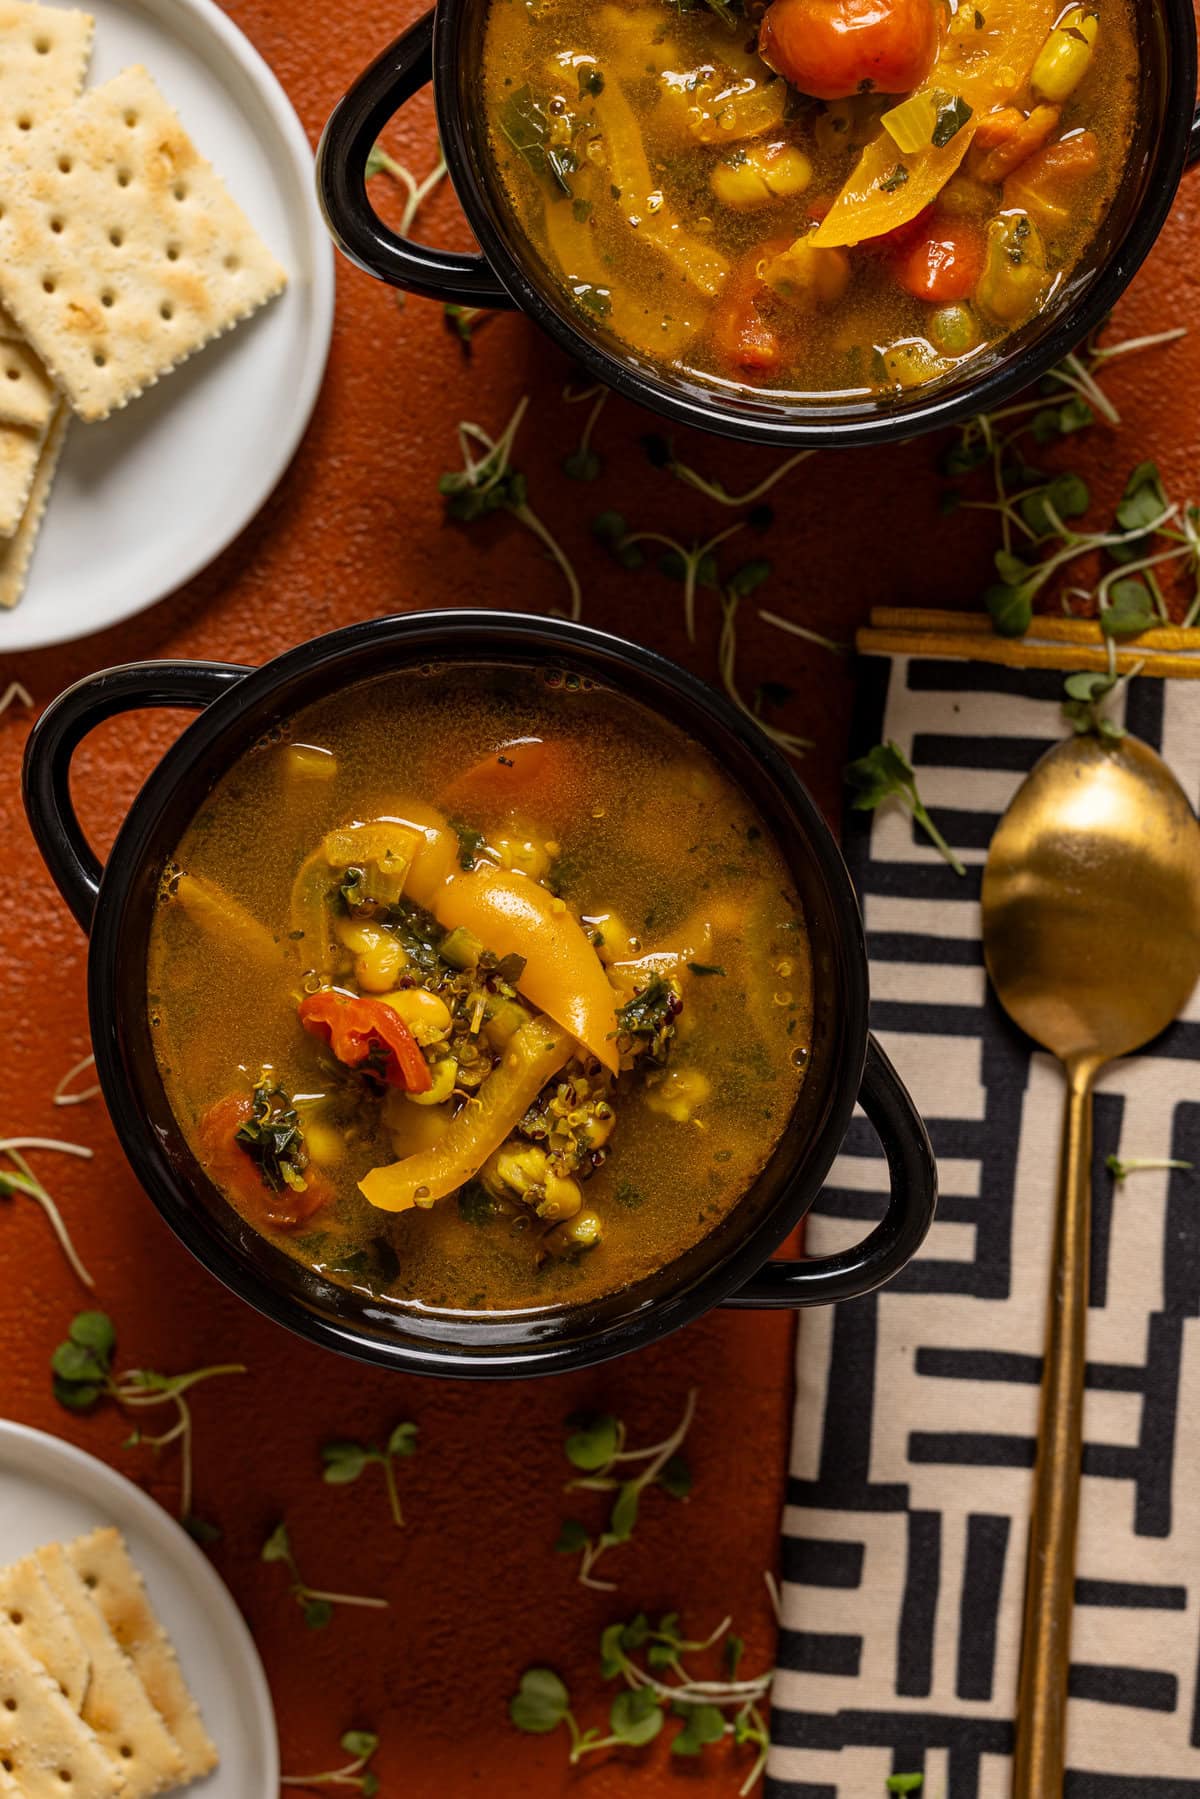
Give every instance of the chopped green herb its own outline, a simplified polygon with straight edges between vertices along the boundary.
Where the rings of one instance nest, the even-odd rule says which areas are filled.
[[[265,1070],[255,1085],[250,1118],[238,1128],[234,1135],[236,1142],[257,1166],[264,1184],[272,1192],[280,1192],[286,1187],[298,1193],[308,1190],[304,1172],[309,1163],[301,1123],[288,1095]]]
[[[698,976],[725,976],[726,971],[722,965],[711,965],[694,962],[688,962],[686,965],[690,972]]]
[[[944,100],[938,107],[932,137],[933,147],[944,148],[971,119],[973,108],[959,95]]]
[[[897,190],[909,180],[909,172],[906,166],[898,163],[888,176],[880,179],[877,184],[881,191],[890,193]]]
[[[472,870],[476,865],[479,850],[484,847],[486,840],[485,834],[459,819],[453,818],[449,820],[450,828],[456,833],[459,845],[459,864],[466,871]]]

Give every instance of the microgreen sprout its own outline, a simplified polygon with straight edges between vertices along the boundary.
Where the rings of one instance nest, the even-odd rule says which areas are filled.
[[[1124,676],[1118,675],[1114,642],[1108,638],[1108,668],[1104,670],[1078,671],[1067,676],[1064,683],[1063,711],[1077,735],[1093,734],[1109,745],[1119,742],[1126,734],[1125,728],[1109,716],[1109,709],[1114,695],[1144,667],[1144,662],[1138,662]]]
[[[349,1763],[337,1769],[309,1776],[281,1776],[280,1784],[304,1789],[326,1785],[349,1787],[357,1790],[370,1799],[380,1791],[380,1778],[368,1765],[380,1745],[376,1733],[359,1730],[349,1730],[340,1738],[340,1748],[352,1758]]]
[[[34,702],[28,690],[19,682],[13,681],[8,684],[0,695],[0,716],[17,704],[29,711],[33,708]]]
[[[908,1794],[922,1791],[924,1784],[924,1775],[920,1773],[897,1773],[886,1777],[886,1790],[893,1794]]]
[[[759,727],[768,738],[787,754],[800,757],[812,746],[812,741],[771,723],[762,716],[761,711],[746,702],[738,686],[736,675],[737,645],[737,614],[741,599],[754,590],[770,574],[770,565],[764,562],[745,564],[725,585],[721,594],[722,626],[718,646],[718,662],[722,685],[735,707]]]
[[[315,1589],[305,1582],[299,1572],[286,1523],[281,1521],[267,1538],[260,1553],[263,1562],[284,1564],[291,1578],[289,1590],[302,1612],[306,1625],[311,1629],[323,1629],[330,1622],[335,1607],[339,1605],[369,1609],[387,1609],[389,1602],[383,1598],[361,1596]]]
[[[457,434],[463,469],[444,473],[439,480],[439,491],[445,499],[447,516],[460,523],[470,523],[501,510],[508,511],[517,521],[539,539],[564,576],[570,597],[570,618],[578,621],[582,612],[582,593],[576,572],[560,545],[528,503],[526,478],[510,465],[515,440],[529,403],[529,396],[523,396],[501,436],[495,440],[480,426],[463,420],[458,424]]]
[[[0,1166],[0,1198],[21,1194],[31,1199],[42,1209],[75,1276],[86,1289],[94,1290],[95,1282],[76,1250],[58,1204],[35,1174],[24,1152],[52,1152],[89,1161],[93,1152],[86,1147],[56,1140],[30,1137],[0,1138],[0,1155],[11,1167]]]
[[[488,308],[464,306],[453,302],[447,302],[442,310],[446,325],[458,337],[468,355],[472,347],[474,330],[481,324],[497,315]]]
[[[159,1451],[178,1441],[181,1461],[180,1516],[189,1529],[192,1525],[193,1469],[193,1421],[187,1394],[200,1383],[222,1376],[247,1373],[244,1365],[217,1365],[179,1375],[167,1375],[144,1369],[130,1369],[114,1375],[111,1364],[116,1340],[115,1328],[106,1313],[94,1311],[77,1314],[69,1327],[67,1339],[59,1345],[51,1359],[54,1395],[67,1410],[89,1412],[103,1397],[113,1400],[121,1409],[136,1416],[146,1409],[170,1404],[175,1410],[175,1422],[159,1436],[147,1435],[137,1425],[123,1447],[145,1445]]]
[[[1140,1172],[1177,1170],[1191,1173],[1195,1166],[1189,1161],[1170,1158],[1122,1158],[1115,1154],[1106,1156],[1105,1166],[1116,1184],[1122,1184],[1130,1174]]]
[[[643,564],[642,545],[651,543],[664,551],[657,561],[658,571],[667,577],[683,581],[683,603],[685,627],[689,643],[696,642],[696,601],[698,588],[717,589],[720,585],[714,552],[718,546],[743,528],[742,522],[731,525],[704,542],[687,547],[671,536],[655,530],[628,533],[621,515],[609,512],[601,515],[593,522],[593,534],[626,569],[638,568]]]
[[[422,206],[446,175],[447,165],[440,150],[434,167],[423,179],[419,179],[403,164],[389,154],[380,143],[376,143],[367,159],[365,175],[368,180],[384,172],[399,184],[406,196],[399,223],[399,234],[406,235],[412,227]]]
[[[84,1088],[76,1090],[75,1083],[79,1077],[95,1066],[95,1055],[89,1055],[78,1062],[60,1080],[53,1094],[53,1104],[58,1107],[67,1107],[85,1103],[98,1096],[102,1090],[99,1082],[93,1082]]]
[[[382,1466],[392,1516],[397,1528],[404,1525],[394,1469],[395,1460],[411,1457],[415,1453],[418,1428],[415,1423],[401,1422],[395,1426],[383,1448],[350,1441],[334,1441],[322,1446],[323,1479],[329,1485],[346,1485],[357,1481],[368,1465]]]
[[[771,626],[838,655],[847,655],[851,646],[826,636],[772,611],[764,609],[759,609],[758,617]]]
[[[681,1421],[667,1439],[643,1449],[629,1449],[625,1424],[609,1414],[576,1415],[568,1420],[569,1432],[563,1449],[569,1461],[582,1475],[566,1484],[565,1492],[584,1491],[616,1494],[605,1531],[593,1539],[583,1524],[572,1517],[564,1520],[556,1547],[563,1554],[580,1554],[579,1583],[598,1590],[614,1591],[617,1583],[595,1579],[595,1566],[609,1550],[629,1540],[637,1523],[642,1496],[656,1484],[674,1498],[685,1498],[691,1489],[691,1473],[680,1452],[694,1418],[698,1394],[694,1388],[688,1393]]]
[[[933,821],[918,792],[914,770],[897,744],[889,740],[874,747],[864,756],[849,765],[845,771],[847,783],[855,791],[851,803],[855,810],[872,811],[889,799],[895,798],[905,807],[957,875],[965,876],[966,870]]]
[[[585,1754],[620,1746],[643,1747],[659,1736],[668,1713],[682,1724],[671,1740],[671,1754],[688,1758],[701,1756],[708,1747],[728,1737],[738,1746],[750,1745],[757,1753],[739,1791],[746,1796],[765,1770],[769,1741],[765,1710],[773,1676],[769,1672],[751,1679],[738,1679],[743,1643],[729,1634],[731,1621],[727,1618],[706,1638],[694,1641],[683,1636],[678,1613],[666,1614],[653,1625],[643,1612],[628,1622],[608,1625],[600,1636],[600,1675],[605,1681],[620,1680],[623,1687],[611,1704],[607,1734],[596,1727],[582,1728],[572,1711],[569,1691],[553,1669],[527,1669],[508,1709],[515,1727],[533,1734],[547,1734],[563,1725],[570,1740],[569,1762],[575,1766]],[[721,1645],[723,1676],[715,1679],[694,1674],[684,1659],[713,1653]]]
[[[603,460],[592,447],[592,439],[598,420],[611,391],[605,386],[597,384],[578,391],[568,384],[563,390],[562,397],[565,404],[572,405],[591,402],[577,447],[564,458],[562,468],[571,479],[582,482],[591,482],[598,478],[603,468]]]
[[[719,480],[705,476],[676,458],[671,442],[655,433],[642,438],[642,447],[652,465],[666,470],[683,483],[718,504],[732,508],[752,506],[761,500],[795,468],[816,454],[815,450],[803,450],[789,457],[764,478],[741,494],[731,494]]]
[[[943,460],[943,472],[958,477],[986,464],[994,489],[991,499],[964,498],[957,489],[947,496],[948,508],[996,512],[1000,522],[1001,546],[994,557],[998,579],[982,596],[999,635],[1020,636],[1031,627],[1034,601],[1047,584],[1080,559],[1104,551],[1113,564],[1089,587],[1069,587],[1062,599],[1068,613],[1077,598],[1095,604],[1103,631],[1111,638],[1133,637],[1169,617],[1157,570],[1175,563],[1192,579],[1195,589],[1185,624],[1200,616],[1200,510],[1192,503],[1171,502],[1154,462],[1142,462],[1131,472],[1111,529],[1077,529],[1070,521],[1083,518],[1092,503],[1088,485],[1074,472],[1047,473],[1027,460],[1027,440],[1041,447],[1066,439],[1101,417],[1112,426],[1121,422],[1118,411],[1099,385],[1098,374],[1114,359],[1177,340],[1185,331],[1179,328],[1106,346],[1092,339],[1047,374],[1034,396],[968,422]]]

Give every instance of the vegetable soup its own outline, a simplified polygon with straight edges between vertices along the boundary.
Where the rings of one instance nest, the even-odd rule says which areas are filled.
[[[784,1130],[806,1071],[811,1029],[811,961],[803,917],[781,852],[747,801],[698,745],[639,705],[575,675],[448,664],[381,677],[312,707],[241,760],[207,798],[164,874],[150,938],[148,992],[155,1051],[171,1105],[197,1160],[249,1225],[330,1280],[398,1302],[465,1311],[515,1310],[591,1300],[658,1271],[713,1229],[754,1181]]]
[[[517,221],[584,319],[601,323],[635,353],[706,380],[802,401],[896,393],[946,376],[1043,312],[1082,261],[1117,188],[1131,144],[1139,70],[1129,0],[957,0],[772,0],[566,0],[489,0],[482,86],[493,156]]]

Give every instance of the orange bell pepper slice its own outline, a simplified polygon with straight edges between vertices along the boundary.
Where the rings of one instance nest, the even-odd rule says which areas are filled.
[[[525,969],[515,984],[523,997],[558,1023],[614,1074],[620,1066],[615,1044],[617,1025],[614,995],[595,948],[564,903],[527,876],[482,863],[471,871],[454,873],[436,893],[433,909],[438,922],[449,929],[464,927],[501,958],[514,953],[525,961]]]

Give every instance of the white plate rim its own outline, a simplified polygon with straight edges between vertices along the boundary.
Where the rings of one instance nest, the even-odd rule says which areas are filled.
[[[96,1492],[100,1510],[107,1511],[110,1494],[112,1520],[119,1525],[122,1516],[132,1514],[138,1528],[151,1538],[166,1560],[182,1565],[189,1588],[196,1589],[205,1605],[223,1616],[224,1628],[236,1639],[244,1662],[239,1678],[245,1678],[260,1739],[258,1747],[266,1777],[262,1799],[278,1799],[281,1773],[277,1727],[269,1686],[251,1631],[231,1593],[209,1561],[176,1520],[139,1487],[114,1468],[71,1443],[48,1432],[7,1419],[0,1419],[0,1470],[11,1447],[22,1473],[41,1479],[44,1468],[77,1476],[77,1492]]]
[[[288,417],[279,432],[277,453],[263,464],[259,478],[248,483],[243,503],[230,511],[207,546],[198,549],[154,592],[139,597],[136,605],[101,625],[80,627],[78,618],[59,621],[47,617],[23,632],[21,603],[9,615],[2,645],[4,655],[28,653],[81,639],[128,622],[179,590],[220,556],[259,513],[288,470],[311,419],[321,388],[332,344],[335,295],[335,252],[317,201],[313,152],[301,120],[274,70],[249,39],[214,0],[128,0],[170,29],[174,19],[187,14],[214,40],[226,58],[236,64],[257,90],[273,127],[287,151],[302,194],[310,244],[304,302],[309,319],[307,356],[296,380],[288,385]]]

